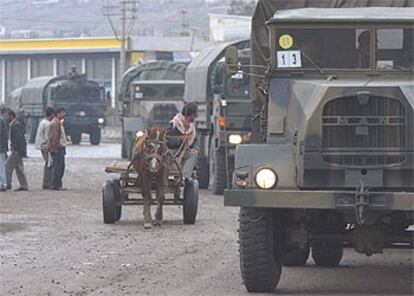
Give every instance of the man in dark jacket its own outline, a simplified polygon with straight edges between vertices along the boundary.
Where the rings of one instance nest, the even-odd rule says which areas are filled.
[[[6,191],[7,189],[6,168],[6,163],[8,148],[8,136],[9,132],[8,128],[8,124],[5,119],[5,114],[7,110],[8,109],[4,108],[2,110],[1,108],[0,125],[0,192]]]
[[[179,112],[168,125],[166,135],[168,148],[174,150],[178,151],[181,156],[178,160],[181,164],[182,168],[183,178],[190,179],[197,162],[198,151],[196,147],[196,135],[195,124],[194,124],[197,113],[197,105],[194,103],[187,103],[180,114]]]
[[[25,137],[25,133],[21,124],[16,118],[15,112],[10,109],[6,111],[6,120],[9,124],[10,128],[11,153],[6,162],[6,169],[7,187],[11,189],[12,185],[12,174],[15,169],[16,173],[20,185],[21,186],[14,191],[28,191],[28,186],[27,179],[25,175],[24,170],[23,158],[27,157],[27,145]]]

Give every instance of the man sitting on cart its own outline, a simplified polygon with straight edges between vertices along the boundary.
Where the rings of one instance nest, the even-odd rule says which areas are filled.
[[[198,150],[196,147],[196,131],[194,122],[197,114],[197,105],[194,103],[187,103],[183,108],[181,112],[177,114],[169,124],[167,128],[166,136],[168,149],[175,151],[176,160],[181,165],[181,169],[184,179],[191,179],[193,171],[196,165],[197,161]]]

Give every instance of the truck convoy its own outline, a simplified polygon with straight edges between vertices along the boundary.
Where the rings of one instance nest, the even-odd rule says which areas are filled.
[[[219,44],[205,49],[190,63],[186,71],[184,99],[187,102],[195,102],[198,106],[198,115],[196,119],[197,132],[200,140],[200,150],[197,170],[200,184],[200,188],[207,188],[210,182],[214,194],[222,194],[227,185],[227,180],[231,178],[233,168],[235,147],[240,144],[249,142],[251,117],[250,84],[249,76],[240,71],[229,76],[225,74],[224,57],[225,50],[229,45],[234,46],[238,49],[240,61],[244,63],[249,63],[250,57],[250,44],[249,39],[235,42]]]
[[[45,109],[49,106],[56,108],[63,107],[66,113],[64,125],[66,134],[70,137],[73,144],[80,144],[82,132],[90,134],[90,143],[93,145],[99,145],[101,138],[101,129],[105,124],[105,113],[107,104],[104,98],[104,89],[96,82],[87,79],[86,75],[81,75],[76,73],[75,68],[67,76],[56,76],[52,77],[48,76],[38,77],[30,80],[20,89],[12,92],[12,102],[18,109],[23,110],[27,117],[27,128],[28,142],[34,143],[38,125],[41,119],[44,115]]]
[[[254,123],[252,127],[253,143],[240,146],[236,149],[232,188],[225,191],[225,205],[240,207],[239,237],[241,274],[247,290],[251,292],[274,291],[279,281],[283,265],[298,266],[305,265],[311,250],[315,265],[328,267],[340,265],[344,245],[352,247],[358,252],[368,255],[382,253],[384,248],[413,248],[414,200],[414,59],[413,55],[414,33],[414,1],[319,1],[307,0],[299,1],[259,0],[252,20],[251,71],[255,75],[251,85]],[[230,47],[226,53],[226,68],[230,74],[236,74],[238,68],[237,51]]]
[[[166,127],[175,114],[181,110],[183,106],[184,82],[186,68],[186,64],[177,62],[158,61],[135,66],[126,71],[122,78],[118,99],[121,104],[122,136],[122,143],[121,152],[122,158],[126,158],[131,159],[132,153],[132,147],[135,137],[144,131],[146,127],[161,126]]]

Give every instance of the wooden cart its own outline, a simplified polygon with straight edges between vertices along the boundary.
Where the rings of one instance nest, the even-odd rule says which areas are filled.
[[[112,165],[105,168],[105,173],[118,174],[120,177],[107,180],[103,187],[103,219],[105,224],[112,224],[120,220],[122,213],[122,207],[128,205],[143,205],[143,200],[141,193],[141,186],[137,182],[137,172],[131,168],[128,170],[129,161],[115,161]],[[197,179],[183,180],[181,170],[173,168],[169,170],[166,184],[164,205],[178,205],[183,207],[183,220],[184,224],[195,224],[198,207],[198,190],[199,188]],[[151,204],[156,205],[155,191],[153,187]]]

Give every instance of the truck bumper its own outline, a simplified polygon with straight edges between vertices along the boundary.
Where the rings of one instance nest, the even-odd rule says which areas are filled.
[[[366,207],[374,210],[389,210],[414,211],[414,192],[364,192],[362,195],[357,192],[347,191],[309,191],[287,190],[269,190],[247,189],[233,189],[224,191],[224,206],[274,208],[309,209],[355,209],[356,206],[361,203],[361,196]]]

